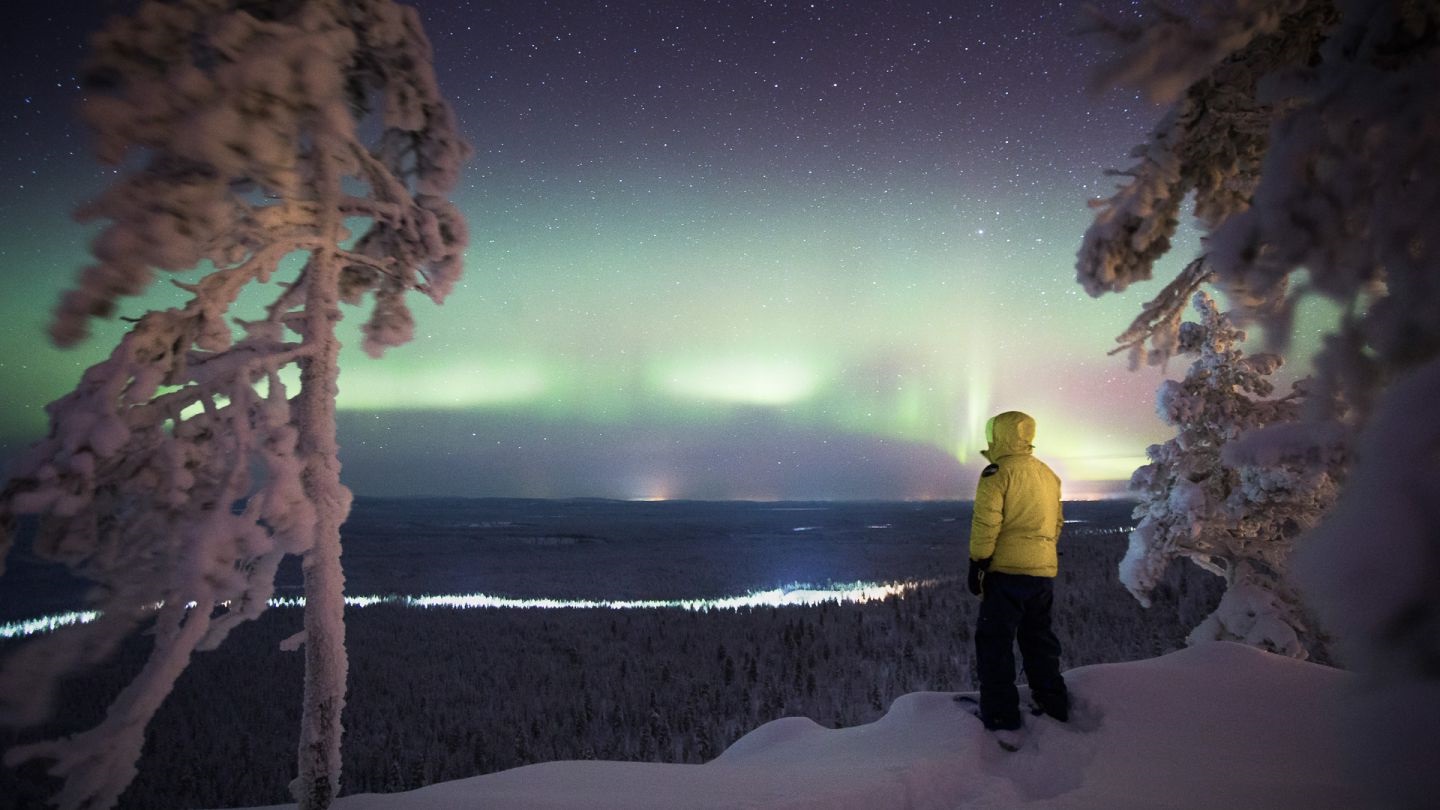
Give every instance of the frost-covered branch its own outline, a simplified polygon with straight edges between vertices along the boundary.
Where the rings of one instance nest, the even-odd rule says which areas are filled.
[[[1092,296],[1125,290],[1130,284],[1151,278],[1154,262],[1169,251],[1186,194],[1195,192],[1195,214],[1209,228],[1248,207],[1260,177],[1260,166],[1268,148],[1270,120],[1291,104],[1262,98],[1258,84],[1272,72],[1311,60],[1334,17],[1329,1],[1279,2],[1272,0],[1235,0],[1247,10],[1240,26],[1220,11],[1195,24],[1173,13],[1126,40],[1115,76],[1127,76],[1165,64],[1169,72],[1143,84],[1144,88],[1176,99],[1147,142],[1131,152],[1140,161],[1119,176],[1130,177],[1111,198],[1097,204],[1098,211],[1078,254],[1077,278]],[[1179,93],[1170,94],[1168,81],[1200,71]],[[1206,30],[1207,22],[1225,31]],[[1194,40],[1191,47],[1175,43]]]
[[[1162,103],[1173,102],[1208,74],[1216,65],[1246,48],[1258,37],[1274,34],[1290,23],[1293,16],[1312,4],[1304,0],[1226,0],[1201,7],[1197,16],[1188,17],[1162,3],[1147,2],[1144,22],[1124,22],[1104,17],[1091,9],[1092,29],[1109,35],[1123,45],[1120,55],[1094,78],[1100,88],[1122,85],[1141,85],[1152,100]]]
[[[1179,346],[1179,333],[1185,307],[1202,285],[1212,279],[1203,256],[1193,261],[1153,299],[1145,304],[1141,313],[1115,341],[1121,345],[1110,351],[1110,355],[1128,351],[1132,371],[1140,366],[1142,357],[1152,364],[1160,364],[1178,352]],[[1152,350],[1147,354],[1144,349],[1145,342],[1151,342]]]

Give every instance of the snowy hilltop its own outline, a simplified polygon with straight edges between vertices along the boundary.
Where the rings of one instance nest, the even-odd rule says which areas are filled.
[[[1363,808],[1375,802],[1348,776],[1342,760],[1339,708],[1351,676],[1343,671],[1273,655],[1234,643],[1216,641],[1145,661],[1080,667],[1066,674],[1077,703],[1075,720],[1063,726],[1047,718],[1027,718],[1026,739],[1020,751],[1007,754],[950,693],[924,692],[901,696],[879,721],[851,728],[827,729],[806,718],[788,717],[768,723],[742,738],[709,764],[697,765],[576,761],[544,763],[394,794],[362,794],[338,799],[338,810],[430,810],[456,808],[574,809],[779,808],[794,810],[1004,808],[1024,805],[1052,808],[1336,808]]]

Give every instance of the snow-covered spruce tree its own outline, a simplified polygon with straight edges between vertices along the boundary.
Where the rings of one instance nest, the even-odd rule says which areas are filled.
[[[339,533],[351,500],[339,477],[335,418],[340,303],[375,296],[363,335],[372,356],[410,339],[413,325],[404,297],[413,289],[441,303],[460,275],[466,234],[460,213],[445,199],[468,152],[436,84],[429,45],[415,10],[386,0],[146,0],[132,16],[112,18],[93,38],[82,114],[97,138],[99,156],[124,172],[80,217],[108,221],[92,248],[96,260],[58,305],[51,336],[62,346],[84,338],[89,319],[114,313],[119,298],[144,292],[158,271],[198,271],[184,306],[143,314],[106,360],[88,369],[75,390],[49,406],[50,431],[16,466],[0,498],[4,553],[17,515],[39,515],[36,551],[95,583],[91,596],[99,619],[20,648],[0,673],[0,709],[11,724],[32,724],[47,716],[59,676],[108,656],[125,635],[150,624],[155,644],[143,668],[96,727],[70,738],[20,746],[7,753],[7,763],[47,758],[64,783],[56,799],[63,808],[111,806],[133,777],[146,725],[195,651],[216,647],[234,626],[264,611],[281,557],[300,554],[305,578],[305,630],[288,645],[305,647],[306,677],[295,794],[302,808],[324,808],[338,791],[340,728],[346,677]],[[271,282],[276,293],[252,321],[229,314],[242,290]],[[281,377],[290,365],[299,368],[298,392]]]
[[[1226,448],[1248,430],[1296,419],[1299,397],[1273,398],[1270,377],[1282,362],[1274,353],[1245,356],[1239,347],[1245,336],[1203,291],[1193,297],[1199,321],[1181,323],[1175,352],[1195,358],[1183,380],[1165,380],[1156,399],[1160,418],[1177,429],[1176,437],[1148,449],[1150,463],[1134,473],[1131,489],[1141,497],[1135,512],[1138,522],[1119,570],[1121,582],[1144,606],[1174,559],[1182,557],[1225,579],[1226,589],[1219,605],[1190,635],[1188,641],[1234,640],[1293,657],[1308,658],[1305,613],[1285,573],[1296,536],[1313,525],[1331,503],[1338,485],[1326,470],[1294,463],[1236,464],[1226,458]]]
[[[1368,692],[1350,704],[1363,732],[1367,781],[1385,794],[1376,800],[1398,806],[1424,806],[1440,788],[1440,776],[1424,759],[1425,741],[1440,721],[1440,491],[1440,439],[1433,414],[1440,397],[1440,82],[1440,5],[1428,0],[1212,0],[1190,17],[1161,12],[1143,25],[1106,25],[1122,41],[1122,51],[1103,81],[1140,86],[1156,100],[1174,105],[1127,182],[1101,209],[1079,252],[1079,279],[1096,296],[1150,276],[1153,260],[1165,252],[1183,196],[1193,189],[1207,244],[1209,268],[1240,314],[1261,324],[1275,349],[1287,348],[1297,294],[1320,294],[1339,304],[1340,315],[1325,338],[1298,425],[1266,429],[1238,442],[1236,460],[1290,459],[1321,466],[1333,464],[1342,449],[1351,468],[1332,516],[1303,541],[1295,560],[1302,589],[1339,640],[1345,660],[1363,673]],[[1136,348],[1149,341],[1151,359],[1163,359],[1176,346],[1175,287],[1197,282],[1183,275],[1144,310],[1125,340]],[[1291,281],[1303,269],[1304,285]]]

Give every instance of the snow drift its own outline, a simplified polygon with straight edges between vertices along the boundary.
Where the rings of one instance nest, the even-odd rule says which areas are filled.
[[[1215,641],[1154,659],[1077,668],[1066,675],[1076,700],[1075,718],[1064,726],[1046,718],[1027,718],[1027,739],[1019,752],[1007,753],[946,693],[915,693],[898,698],[884,717],[873,723],[834,731],[799,716],[775,720],[742,738],[709,764],[697,765],[576,761],[544,763],[394,794],[361,794],[338,799],[336,810],[432,810],[436,808],[582,809],[765,808],[808,810],[1041,807],[1070,808],[1360,808],[1375,804],[1345,770],[1336,709],[1352,677],[1346,672],[1269,654],[1235,643]]]

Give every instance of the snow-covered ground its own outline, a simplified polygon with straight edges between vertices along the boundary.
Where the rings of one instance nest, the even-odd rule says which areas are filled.
[[[848,810],[1039,807],[1056,808],[1197,808],[1364,808],[1376,802],[1346,774],[1336,713],[1350,677],[1346,672],[1264,653],[1241,645],[1216,642],[1143,661],[1076,668],[1066,675],[1078,705],[1072,722],[1063,726],[1047,718],[1029,720],[1026,743],[1016,754],[1002,751],[980,724],[946,693],[915,693],[898,698],[880,721],[833,731],[800,717],[783,718],[755,729],[707,765],[687,765],[577,761],[544,763],[396,794],[362,794],[339,799],[336,810],[434,810],[438,808],[625,810],[692,808],[784,808],[788,810]]]

